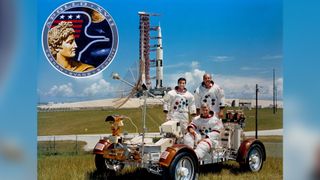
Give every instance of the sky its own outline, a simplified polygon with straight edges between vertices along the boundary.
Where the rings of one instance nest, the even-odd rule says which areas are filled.
[[[24,158],[19,162],[10,161],[0,152],[0,179],[37,179],[37,111],[36,106],[39,101],[39,91],[48,92],[55,86],[63,90],[64,85],[72,87],[74,92],[89,93],[98,87],[108,87],[113,85],[114,81],[110,79],[111,72],[117,70],[120,74],[125,74],[125,69],[116,67],[126,66],[133,60],[127,58],[138,57],[136,50],[138,46],[136,40],[138,33],[136,29],[137,19],[136,11],[143,9],[149,11],[161,13],[161,25],[163,29],[165,63],[169,66],[165,71],[175,79],[174,74],[185,75],[201,74],[213,66],[211,71],[222,86],[225,82],[222,76],[231,81],[233,77],[239,77],[239,84],[246,84],[250,76],[253,82],[256,77],[265,80],[272,79],[257,68],[253,75],[244,70],[250,67],[263,68],[260,64],[267,63],[278,63],[278,66],[272,64],[277,70],[277,75],[283,74],[284,122],[284,179],[309,179],[315,163],[314,155],[316,146],[320,144],[320,122],[318,118],[318,108],[320,84],[317,73],[320,65],[318,48],[320,43],[320,16],[319,12],[320,2],[316,0],[304,1],[300,0],[284,0],[282,8],[279,0],[278,11],[283,11],[283,16],[276,13],[269,20],[254,27],[261,33],[246,34],[253,38],[236,37],[237,33],[244,33],[252,26],[244,26],[249,20],[243,20],[242,25],[237,26],[237,32],[234,26],[225,29],[230,34],[221,37],[223,27],[227,24],[238,24],[232,19],[238,19],[244,16],[232,14],[239,8],[241,9],[248,6],[249,1],[222,1],[192,1],[184,2],[154,1],[152,5],[147,5],[148,1],[101,1],[101,5],[111,14],[117,23],[120,35],[120,45],[116,58],[109,68],[99,75],[93,78],[80,81],[66,77],[55,71],[44,58],[41,47],[41,31],[47,15],[65,1],[34,1],[12,0],[13,7],[9,7],[8,0],[2,0],[0,8],[7,8],[16,14],[10,14],[11,21],[16,26],[8,36],[12,42],[10,57],[6,58],[0,57],[1,63],[6,62],[8,66],[2,68],[0,83],[0,149],[6,144],[10,144],[20,150]],[[281,22],[283,18],[283,37],[272,36],[268,33],[263,33],[263,24],[270,28],[272,23],[280,24],[276,29],[281,31]],[[245,44],[251,44],[260,37],[265,37],[263,44],[275,43],[262,50],[254,51],[259,47],[257,41],[250,51],[246,51]],[[203,37],[209,30],[203,27],[210,25],[221,35],[216,37]],[[210,23],[213,17],[229,17],[228,21],[220,19],[220,24],[214,25]],[[251,61],[246,64],[239,60],[242,55],[248,58],[255,56],[255,61]],[[206,58],[208,54],[217,58],[219,63],[212,63]],[[102,92],[99,97],[107,97],[108,90]],[[283,42],[283,51],[281,42],[271,41],[272,37]],[[182,21],[169,22],[179,16]],[[250,16],[253,20],[261,16],[255,14]],[[256,5],[267,3],[262,1],[254,1]],[[268,1],[268,4],[278,4],[274,1]],[[208,40],[213,44],[201,44]],[[210,47],[216,47],[210,51],[204,51]],[[271,61],[259,61],[259,56],[264,60],[268,59]],[[225,63],[235,63],[231,66],[223,65]],[[162,2],[167,5],[154,6]],[[246,43],[236,39],[247,39]],[[227,2],[229,11],[224,10]],[[7,27],[2,22],[0,28]],[[73,99],[70,97],[64,97],[60,99]],[[83,87],[92,87],[85,91]],[[271,8],[271,13],[278,12]],[[189,12],[183,15],[178,12]],[[243,13],[249,12],[247,7]],[[1,46],[5,43],[1,38]],[[281,61],[280,57],[284,60],[281,67]],[[130,13],[132,16],[123,16]],[[202,20],[198,23],[201,14]],[[194,14],[201,11],[200,15]],[[225,57],[235,58],[231,60]],[[55,93],[54,87],[51,93]],[[209,35],[219,35],[215,33]],[[233,70],[228,70],[225,66]],[[93,94],[93,98],[98,96]],[[82,87],[84,83],[88,84]]]
[[[139,19],[137,12],[141,11],[158,13],[162,16],[154,17],[151,21],[151,25],[161,24],[163,40],[164,87],[175,87],[178,77],[186,77],[188,89],[193,92],[201,81],[202,75],[206,72],[213,74],[213,80],[225,90],[226,98],[255,98],[255,84],[258,84],[261,89],[259,97],[263,99],[272,99],[273,67],[276,73],[276,82],[278,93],[278,97],[281,101],[283,94],[283,77],[282,22],[282,2],[274,0],[268,1],[259,0],[255,1],[246,0],[242,1],[231,0],[223,1],[219,0],[211,1],[207,0],[199,2],[194,0],[188,1],[171,1],[167,0],[161,1],[140,1],[112,0],[110,1],[91,1],[97,3],[110,13],[117,25],[119,36],[119,45],[117,53],[112,63],[101,73],[93,77],[77,79],[63,75],[51,66],[44,55],[41,45],[41,37],[38,35],[38,84],[37,88],[38,102],[70,102],[95,99],[102,99],[116,97],[119,90],[119,82],[111,79],[111,72],[117,72],[124,78],[128,70],[139,59],[139,31],[138,27]],[[67,1],[43,0],[37,3],[40,7],[45,6],[47,8],[40,8],[38,12],[38,31],[41,35],[42,28],[48,16],[58,7]],[[155,76],[155,69],[150,69],[151,76]],[[151,59],[155,57],[155,53],[151,53]],[[155,86],[154,80],[151,86]],[[155,41],[150,41],[155,45]]]

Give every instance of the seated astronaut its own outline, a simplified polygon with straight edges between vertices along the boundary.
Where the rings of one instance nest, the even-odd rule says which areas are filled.
[[[201,107],[201,115],[194,118],[187,128],[187,133],[184,137],[184,143],[194,149],[198,158],[198,159],[202,159],[212,148],[216,148],[220,147],[220,131],[223,130],[223,125],[221,121],[215,116],[210,114],[210,110],[207,104],[202,104]]]

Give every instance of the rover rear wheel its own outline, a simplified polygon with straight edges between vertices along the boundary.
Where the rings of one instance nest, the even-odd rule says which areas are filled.
[[[263,156],[264,156],[262,148],[259,144],[253,144],[250,148],[247,155],[246,159],[245,164],[241,165],[244,170],[247,170],[253,172],[257,172],[261,170],[263,166]]]

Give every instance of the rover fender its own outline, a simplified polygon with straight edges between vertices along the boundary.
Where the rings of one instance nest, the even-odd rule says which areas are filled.
[[[266,154],[265,147],[261,141],[257,139],[253,138],[249,138],[249,139],[244,140],[241,144],[238,150],[237,158],[237,162],[239,162],[241,164],[245,164],[246,162],[246,158],[250,149],[254,144],[258,144],[262,149],[262,154],[263,152],[262,159],[264,162],[266,159]]]
[[[172,161],[176,155],[182,152],[187,152],[191,154],[195,157],[197,158],[197,156],[194,151],[194,150],[187,146],[188,145],[180,144],[176,144],[172,146],[167,148],[164,152],[162,152],[160,157],[159,164],[164,167],[169,167]]]
[[[105,149],[107,149],[111,144],[111,143],[104,139],[100,139],[99,141],[95,146],[93,150],[93,154],[99,154],[103,155],[104,148]]]

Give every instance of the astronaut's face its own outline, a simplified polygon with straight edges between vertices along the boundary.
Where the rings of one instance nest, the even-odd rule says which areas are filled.
[[[210,76],[209,75],[205,75],[203,78],[203,81],[207,87],[210,86],[212,80]]]
[[[74,35],[72,34],[68,36],[67,39],[62,42],[61,48],[59,52],[62,56],[70,58],[75,57],[76,53],[77,44],[76,44]]]
[[[201,109],[202,111],[202,115],[206,117],[210,115],[209,114],[210,111],[208,107],[202,107]]]
[[[186,81],[182,80],[181,79],[178,83],[179,89],[182,89],[180,90],[185,89]]]

